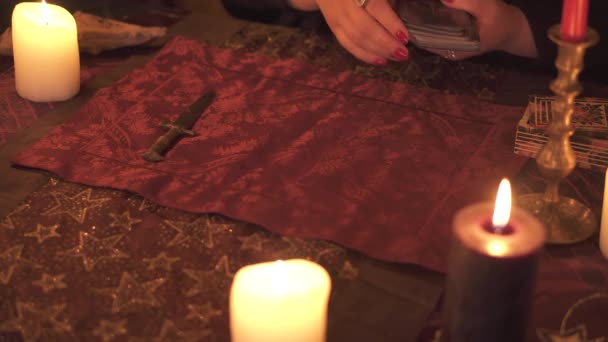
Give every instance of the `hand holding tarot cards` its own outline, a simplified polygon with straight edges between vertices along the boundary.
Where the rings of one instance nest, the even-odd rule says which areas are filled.
[[[479,37],[475,18],[465,11],[450,8],[444,5],[438,0],[398,0],[396,6],[396,11],[405,24],[410,34],[410,39],[412,43],[421,48],[426,49],[435,49],[459,51],[475,51],[479,50]]]

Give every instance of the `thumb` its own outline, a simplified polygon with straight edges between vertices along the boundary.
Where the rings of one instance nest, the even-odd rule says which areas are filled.
[[[463,10],[471,14],[476,17],[482,16],[485,9],[488,4],[495,0],[440,0],[445,6],[456,9]]]

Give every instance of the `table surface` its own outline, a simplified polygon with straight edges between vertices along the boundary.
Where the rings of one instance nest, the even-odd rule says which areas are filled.
[[[338,246],[320,241],[307,241],[277,236],[245,223],[204,216],[212,221],[216,220],[228,230],[216,233],[218,237],[235,240],[215,249],[210,255],[210,265],[227,274],[234,272],[235,259],[242,263],[273,257],[305,257],[318,261],[328,268],[334,280],[328,330],[328,341],[404,341],[425,340],[432,337],[437,324],[437,307],[443,288],[443,276],[411,265],[399,265],[376,261]],[[436,56],[414,49],[411,54],[412,62],[379,68],[359,63],[346,53],[330,36],[283,27],[271,26],[238,20],[227,16],[218,1],[206,1],[196,5],[196,12],[171,28],[171,34],[183,34],[210,44],[245,52],[254,52],[281,58],[299,58],[318,66],[345,69],[360,75],[438,89],[448,93],[475,96],[483,100],[505,104],[524,105],[529,94],[546,94],[550,75],[536,74],[520,67],[516,69],[509,67],[520,60],[498,56],[470,62],[447,62]],[[157,49],[133,49],[119,53],[129,57],[84,85],[79,95],[72,100],[59,104],[29,126],[15,132],[5,144],[0,146],[0,214],[3,226],[34,223],[19,214],[24,206],[35,205],[35,198],[58,192],[84,194],[92,198],[108,198],[131,206],[131,210],[142,220],[152,217],[169,218],[181,217],[196,218],[188,214],[157,207],[139,196],[106,189],[94,189],[91,196],[90,188],[63,182],[46,173],[16,168],[9,163],[13,158],[58,125],[71,117],[98,89],[108,86],[153,55]],[[207,306],[206,317],[198,312],[198,320],[212,328],[205,336],[191,333],[193,316],[209,302],[188,307],[190,316],[183,318],[159,319],[148,339],[167,339],[171,336],[194,340],[227,340],[227,311],[223,305],[210,300],[215,312]],[[88,339],[93,335],[104,340],[143,336],[129,328],[137,325],[119,306],[112,314],[81,321],[78,329],[75,324],[70,326],[70,340]],[[27,302],[40,300],[41,296],[10,289],[10,275],[7,283],[0,285],[0,297],[11,303],[0,307],[0,339],[7,330],[21,331],[26,340],[37,336],[24,333],[23,311],[40,312],[36,307],[28,307]],[[565,185],[565,192],[574,196],[583,196],[597,214],[601,204],[601,191],[585,194],[584,189],[602,187],[602,176],[589,171],[577,170]],[[525,192],[542,190],[543,184],[535,172],[533,162],[529,162],[514,181],[518,190]],[[592,239],[581,246],[565,249],[548,249],[548,257],[558,258],[566,254],[572,258],[596,249],[596,240]],[[234,256],[230,248],[237,246],[259,251],[254,240],[242,240],[253,236],[265,238],[265,255]],[[600,279],[591,280],[589,295],[608,290],[607,273],[601,273]],[[586,88],[586,95],[601,95],[605,87],[592,85]],[[10,72],[10,61],[4,59],[0,65],[2,72]],[[561,323],[557,320],[553,326],[546,326],[547,331],[558,330]],[[116,54],[107,54],[91,61],[115,58]],[[3,309],[13,304],[21,321],[13,319],[15,309]],[[196,281],[196,274],[185,270],[185,275]],[[120,284],[131,279],[123,273]],[[1,241],[10,240],[12,232],[7,233]],[[120,286],[109,294],[116,297]],[[219,322],[209,322],[217,314]],[[59,327],[60,319],[52,321]],[[499,60],[503,64],[491,64]]]

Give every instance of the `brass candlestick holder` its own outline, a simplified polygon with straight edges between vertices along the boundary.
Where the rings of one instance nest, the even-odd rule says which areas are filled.
[[[555,64],[558,70],[558,76],[550,85],[550,89],[556,94],[556,100],[554,110],[554,115],[546,129],[548,136],[548,141],[540,150],[535,158],[541,173],[547,182],[546,192],[526,195],[519,198],[520,206],[528,209],[538,217],[545,225],[548,231],[547,243],[554,244],[568,244],[585,240],[596,232],[598,225],[597,220],[591,210],[576,200],[559,195],[559,184],[561,180],[569,175],[576,165],[576,158],[570,143],[570,137],[574,131],[571,122],[571,118],[574,111],[574,100],[582,91],[582,86],[578,81],[578,77],[583,68],[583,62],[586,49],[596,44],[599,40],[599,35],[595,30],[589,29],[585,40],[580,42],[568,42],[560,39],[560,25],[554,25],[548,32],[550,39],[558,45],[558,55]]]

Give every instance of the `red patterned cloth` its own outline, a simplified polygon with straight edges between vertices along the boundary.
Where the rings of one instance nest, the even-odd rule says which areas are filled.
[[[455,211],[473,202],[493,198],[500,177],[511,175],[519,169],[525,159],[512,153],[515,126],[524,108],[500,106],[465,97],[448,96],[439,92],[321,69],[295,60],[277,60],[202,45],[195,41],[179,37],[168,44],[148,63],[97,94],[75,117],[21,155],[15,162],[20,165],[49,170],[70,181],[134,191],[162,205],[194,212],[213,212],[256,224],[284,235],[331,240],[383,260],[420,264],[435,270],[444,270],[451,221]],[[172,120],[202,94],[213,87],[219,95],[195,126],[196,137],[183,140],[169,152],[164,162],[151,165],[139,157],[164,131],[158,125]]]
[[[12,69],[0,75],[0,146],[8,142],[10,136],[19,130],[29,126],[40,117],[55,107],[57,103],[35,103],[22,98],[18,95],[15,86],[15,78],[13,69]],[[108,70],[116,65],[120,59],[114,59],[103,61],[96,61],[90,65],[83,65],[81,71],[81,84],[85,84],[96,76]]]

